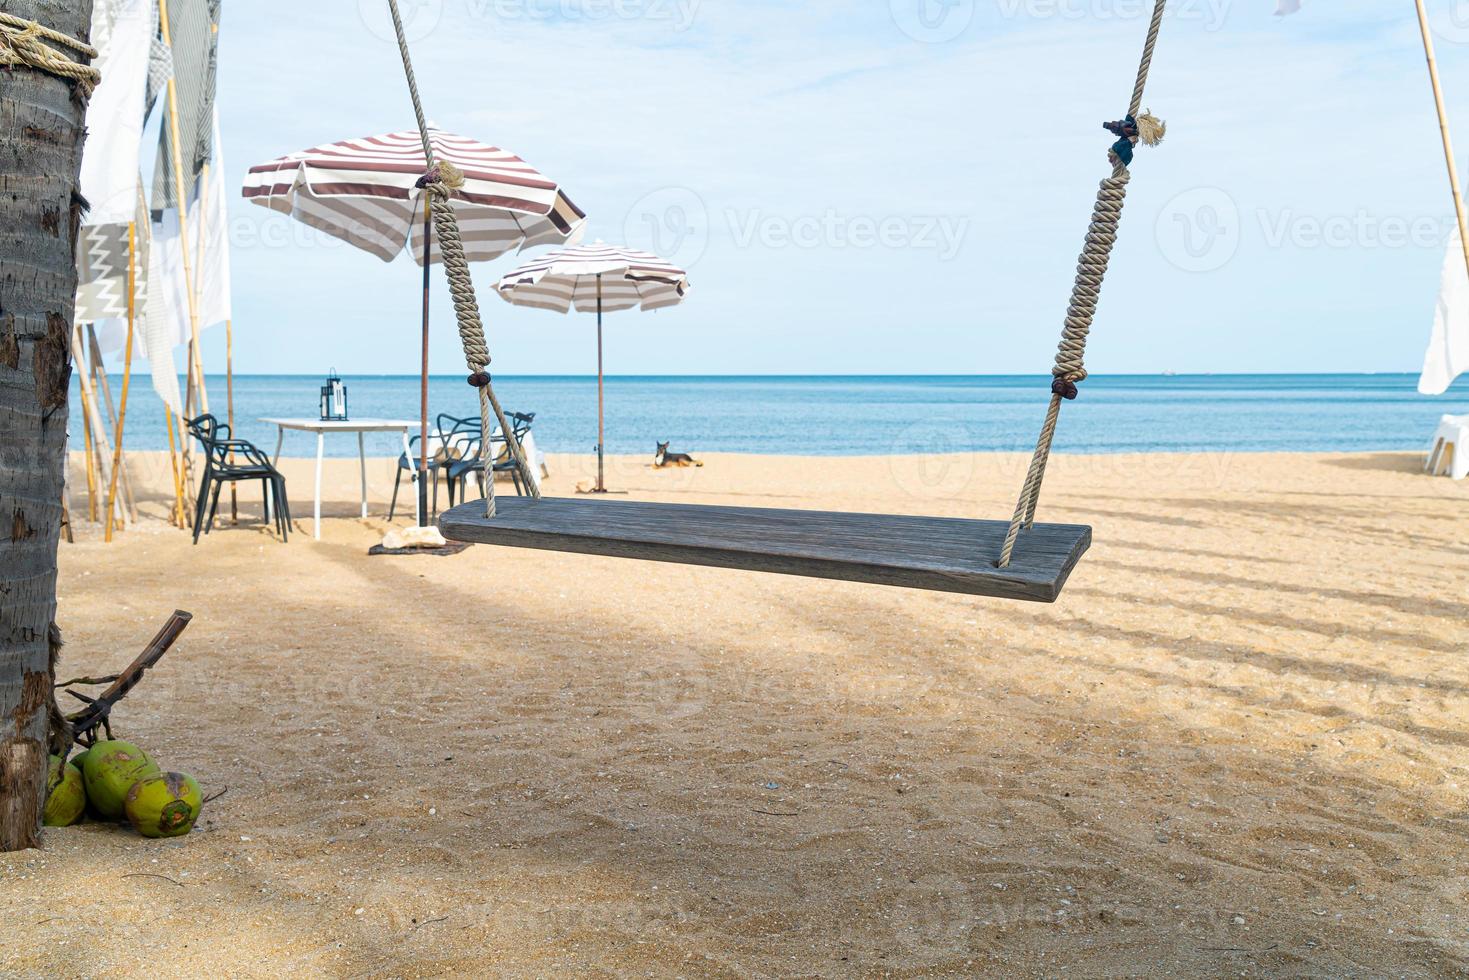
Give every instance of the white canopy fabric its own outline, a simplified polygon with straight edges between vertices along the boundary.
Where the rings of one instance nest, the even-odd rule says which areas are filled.
[[[1418,386],[1418,392],[1429,395],[1443,394],[1459,375],[1469,369],[1469,274],[1460,238],[1456,228],[1449,244],[1443,270],[1440,294],[1436,308],[1432,332]]]
[[[124,238],[126,226],[134,217],[140,146],[144,124],[144,99],[152,40],[156,26],[152,5],[131,0],[97,0],[93,10],[92,39],[100,54],[95,63],[103,77],[89,103],[86,116],[87,134],[80,174],[81,192],[91,206],[83,219],[84,225],[122,225]]]
[[[415,262],[423,265],[423,190],[416,184],[428,169],[420,137],[416,130],[356,139],[312,148],[249,169],[242,194],[253,203],[279,211],[389,262],[408,245]],[[430,128],[430,138],[436,157],[449,162],[465,174],[465,185],[452,193],[467,259],[486,262],[518,248],[579,240],[586,217],[554,183],[515,155],[496,147]],[[431,243],[430,262],[441,263],[436,239]]]
[[[501,297],[512,304],[566,313],[574,306],[579,313],[599,312],[599,276],[600,280],[600,311],[611,312],[639,307],[646,311],[680,304],[690,290],[687,272],[650,253],[598,243],[561,249],[536,257],[502,278],[495,288]]]

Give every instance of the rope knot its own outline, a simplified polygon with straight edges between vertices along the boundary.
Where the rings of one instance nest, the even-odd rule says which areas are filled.
[[[1129,114],[1121,120],[1103,123],[1103,128],[1119,138],[1109,149],[1109,160],[1115,165],[1130,166],[1134,156],[1135,145],[1140,142],[1147,146],[1156,146],[1161,143],[1166,133],[1166,123],[1154,116],[1147,110],[1137,116]]]
[[[1053,395],[1057,395],[1066,400],[1075,400],[1079,394],[1079,390],[1075,381],[1065,377],[1055,377],[1052,382],[1051,389]]]
[[[486,388],[492,383],[492,379],[489,373],[482,371],[478,371],[468,376],[467,381],[469,385],[477,389],[482,389]]]

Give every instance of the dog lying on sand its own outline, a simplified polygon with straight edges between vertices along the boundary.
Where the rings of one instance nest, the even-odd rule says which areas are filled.
[[[682,467],[702,467],[704,464],[685,453],[675,453],[669,451],[670,442],[661,442],[656,444],[654,468],[663,468],[675,466]]]

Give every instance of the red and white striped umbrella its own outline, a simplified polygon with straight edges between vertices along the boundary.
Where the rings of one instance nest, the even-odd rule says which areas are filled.
[[[689,292],[688,273],[651,253],[608,245],[600,241],[590,245],[580,245],[549,252],[529,261],[501,279],[496,288],[501,297],[512,304],[566,313],[574,306],[580,312],[612,312],[639,307],[646,312],[679,304]]]
[[[631,309],[654,310],[680,304],[691,289],[685,271],[650,253],[598,243],[553,251],[533,259],[502,278],[495,288],[501,297],[512,304],[566,313],[574,306],[578,311],[597,313],[598,407],[598,475],[594,492],[605,494],[605,395],[603,360],[602,313]]]
[[[428,167],[417,131],[406,131],[319,146],[250,168],[242,193],[250,202],[284,213],[390,262],[407,244],[415,261],[423,265],[423,190],[416,185]],[[474,140],[432,129],[429,134],[436,156],[464,172],[465,186],[452,192],[468,260],[487,261],[524,246],[566,243],[580,238],[586,215],[551,181],[512,153]],[[441,262],[436,238],[431,238],[430,262]]]

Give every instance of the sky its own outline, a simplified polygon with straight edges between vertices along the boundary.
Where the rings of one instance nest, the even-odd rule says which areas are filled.
[[[443,128],[510,149],[559,183],[589,216],[587,238],[650,249],[687,267],[694,290],[681,308],[607,317],[607,369],[612,374],[807,374],[1044,373],[1049,369],[1110,137],[1100,124],[1125,114],[1151,3],[1131,0],[403,0],[426,112]],[[1413,3],[1306,0],[1300,14],[1276,18],[1274,0],[1172,0],[1143,103],[1169,124],[1162,146],[1140,149],[1088,356],[1093,373],[1417,371],[1427,341],[1453,210]],[[411,127],[413,115],[382,0],[225,4],[219,88],[227,172],[236,189],[249,165],[316,144]],[[242,373],[412,374],[418,368],[420,272],[405,256],[389,264],[235,197],[231,200],[236,370]],[[497,372],[578,375],[595,371],[594,318],[508,307],[490,286],[518,261],[513,255],[474,267]],[[1469,147],[1469,3],[1435,2],[1438,53],[1450,115]],[[464,370],[447,291],[436,274],[431,370],[448,375]],[[220,329],[205,334],[206,371],[222,369],[224,337]]]

